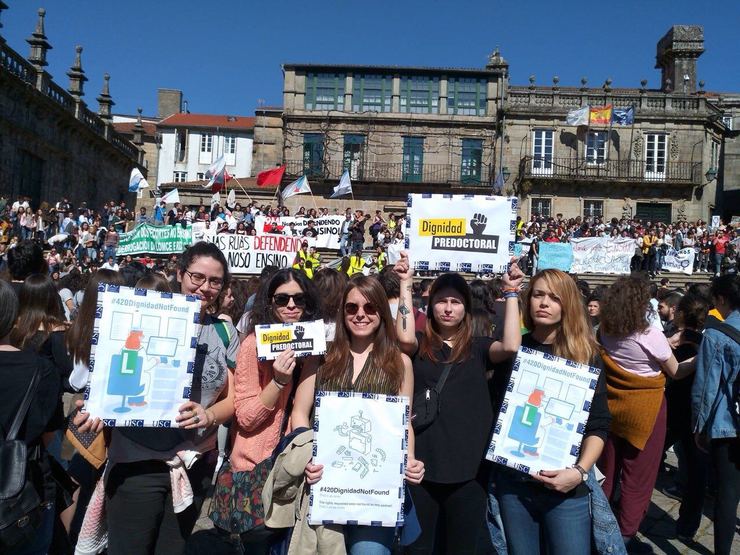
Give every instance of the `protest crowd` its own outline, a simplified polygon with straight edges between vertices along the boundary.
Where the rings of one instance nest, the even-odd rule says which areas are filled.
[[[7,400],[0,409],[3,465],[13,432],[24,446],[24,491],[0,498],[0,552],[10,555],[51,553],[168,554],[192,553],[527,554],[650,553],[653,549],[637,537],[669,448],[678,455],[670,491],[682,503],[674,535],[689,546],[701,522],[705,500],[711,498],[715,554],[732,553],[740,488],[740,279],[737,274],[738,231],[726,223],[712,230],[704,221],[664,224],[632,218],[612,219],[533,215],[528,222],[517,218],[514,234],[522,253],[505,271],[461,273],[413,270],[413,250],[400,252],[406,238],[405,215],[300,208],[294,213],[269,205],[200,206],[160,205],[134,212],[122,202],[110,202],[100,209],[71,205],[67,199],[35,208],[22,198],[0,202],[0,376]],[[121,427],[83,409],[95,360],[101,293],[130,287],[159,293],[163,303],[178,293],[197,298],[198,332],[193,351],[193,388],[170,427]],[[407,421],[399,526],[377,526],[355,520],[313,523],[308,513],[315,494],[336,468],[314,463],[312,449],[317,409],[325,392],[405,397],[413,401]],[[568,368],[586,368],[592,396],[572,464],[528,473],[486,456],[494,427],[512,407],[507,402],[523,352],[567,360]],[[258,275],[235,276],[225,255],[213,242],[197,241],[178,254],[119,255],[119,240],[138,225],[186,226],[200,223],[215,235],[279,234],[297,237],[300,247],[284,268],[266,264]],[[585,276],[537,267],[541,245],[589,237],[627,237],[637,240],[630,274],[609,285],[592,287]],[[290,346],[271,359],[258,356],[261,326],[291,326],[302,333],[321,319],[327,352],[301,356]],[[521,456],[544,458],[545,448],[536,433],[548,393],[534,388],[508,437],[517,439]],[[695,249],[694,271],[708,273],[707,282],[677,289],[665,277],[657,284],[667,249]],[[313,222],[329,216],[340,218],[338,264],[329,266],[311,240],[318,237]],[[123,398],[121,409],[131,410],[148,403],[138,390]],[[193,532],[206,503],[214,528]],[[281,217],[305,218],[301,231],[275,222]],[[129,334],[123,352],[141,350],[136,333]],[[356,440],[369,430],[350,428]]]

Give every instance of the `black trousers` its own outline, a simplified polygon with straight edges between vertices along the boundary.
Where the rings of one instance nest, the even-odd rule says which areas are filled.
[[[733,540],[735,536],[736,516],[737,508],[740,501],[740,438],[729,438],[725,439],[712,440],[710,449],[717,480],[717,490],[714,511],[714,549],[715,555],[727,555],[731,553]]]
[[[184,512],[174,514],[169,468],[164,462],[156,461],[116,464],[113,468],[106,484],[106,502],[108,533],[108,555],[181,555],[198,518],[203,502],[210,486],[215,466],[215,457],[206,456],[195,463],[187,472],[194,494],[194,502]]]
[[[410,487],[411,495],[415,506],[421,529],[421,534],[417,541],[406,549],[406,553],[411,554],[428,555],[433,553],[463,555],[479,553],[483,548],[482,531],[486,529],[487,494],[485,485],[480,478],[460,483],[444,484],[424,481],[419,485]]]

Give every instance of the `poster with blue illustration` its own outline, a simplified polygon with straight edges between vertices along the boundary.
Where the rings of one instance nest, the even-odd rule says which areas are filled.
[[[189,399],[193,376],[201,303],[195,296],[124,287],[110,284],[100,284],[98,292],[98,299],[91,351],[90,376],[85,392],[85,409],[94,417],[101,418],[107,426],[156,427],[175,427],[179,406]]]
[[[576,463],[600,372],[600,369],[521,346],[513,366],[512,373],[486,456],[488,460],[534,475],[541,470],[555,470],[569,467]]]

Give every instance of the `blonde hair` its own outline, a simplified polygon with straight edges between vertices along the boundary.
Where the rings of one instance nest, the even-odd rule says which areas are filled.
[[[554,296],[559,299],[561,307],[561,321],[553,343],[553,353],[558,356],[589,365],[598,351],[593,333],[581,295],[574,280],[567,274],[559,270],[549,269],[537,273],[531,280],[523,298],[524,307],[523,318],[525,327],[531,331],[536,327],[531,317],[531,299],[534,287],[540,280],[544,280]]]

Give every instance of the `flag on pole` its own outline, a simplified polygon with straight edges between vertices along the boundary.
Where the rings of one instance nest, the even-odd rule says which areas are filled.
[[[630,106],[629,108],[615,108],[612,113],[612,122],[618,125],[625,126],[634,124],[634,106]]]
[[[179,203],[180,201],[179,193],[177,189],[173,189],[162,196],[160,200],[165,202],[166,204],[170,204]]]
[[[279,186],[287,167],[283,164],[282,166],[261,172],[257,175],[256,184],[260,187]]]
[[[144,188],[148,188],[149,186],[146,180],[138,168],[134,167],[131,172],[129,183],[129,192],[135,193]]]
[[[235,208],[236,203],[236,193],[234,188],[232,188],[229,192],[227,196],[227,202],[226,200],[227,206],[231,209]]]
[[[501,194],[504,188],[505,181],[502,170],[499,170],[494,182],[493,187],[493,194]]]
[[[590,110],[590,116],[589,123],[598,125],[600,124],[607,125],[611,123],[612,111],[612,105],[611,104],[601,107],[592,107]]]
[[[225,167],[226,165],[225,156],[222,154],[208,169],[205,174],[205,178],[209,180],[203,188],[210,188],[214,192],[220,191],[224,186],[226,182],[232,178],[228,173]]]
[[[338,185],[333,188],[333,193],[330,198],[334,198],[348,194],[353,194],[349,171],[345,170],[342,175]]]
[[[305,193],[312,193],[309,183],[305,175],[299,178],[295,181],[285,187],[281,194],[283,200],[295,195]]]
[[[584,107],[574,110],[569,111],[566,118],[566,125],[573,126],[589,125],[589,113],[590,109],[589,106],[584,106]]]
[[[219,193],[218,191],[213,194],[211,198],[210,205],[212,207],[217,204],[220,205],[220,191]]]

